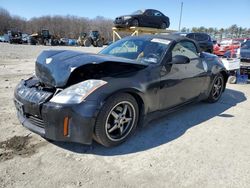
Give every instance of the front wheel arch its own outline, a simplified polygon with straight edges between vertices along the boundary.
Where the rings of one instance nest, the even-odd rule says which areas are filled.
[[[207,98],[207,99],[204,100],[209,103],[214,103],[218,101],[221,97],[222,94],[225,89],[225,80],[223,74],[220,72],[216,74],[212,81],[211,86],[208,91],[209,91]],[[224,84],[219,87],[218,88],[219,83]],[[217,83],[218,81],[218,85]],[[218,96],[215,96],[216,95]]]
[[[123,89],[112,93],[106,97],[103,101],[104,101],[101,107],[102,109],[102,107],[109,97],[120,94],[124,94],[125,93],[129,94],[134,97],[138,105],[139,111],[139,118],[138,125],[139,127],[142,126],[144,115],[145,117],[147,107],[144,105],[146,105],[144,101],[144,99],[142,95],[144,94],[140,92],[141,91],[135,89],[127,88],[128,89]]]
[[[229,75],[225,72],[227,71],[222,70],[224,71],[220,71],[220,72],[222,75],[224,79],[224,82],[223,91],[225,91],[226,85],[226,84],[228,80]]]
[[[107,147],[115,146],[120,144],[126,140],[133,132],[137,126],[138,122],[138,119],[140,115],[139,112],[139,107],[137,102],[135,98],[131,95],[127,93],[117,93],[114,95],[110,95],[102,106],[97,116],[97,117],[94,129],[94,133],[93,138],[99,143]],[[109,137],[111,133],[107,132],[108,131],[107,124],[108,119],[109,121],[111,111],[115,108],[117,107],[115,106],[120,104],[121,103],[130,103],[131,106],[134,110],[134,116],[130,116],[131,118],[134,117],[133,122],[131,125],[128,124],[124,126],[132,126],[129,128],[127,127],[128,132],[127,132],[123,135],[121,130],[120,136],[122,137],[117,140],[113,140]],[[108,126],[112,125],[110,121],[110,125]]]

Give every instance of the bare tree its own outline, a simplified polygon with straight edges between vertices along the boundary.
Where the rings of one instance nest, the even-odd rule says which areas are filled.
[[[93,19],[83,17],[71,16],[73,15],[62,16],[58,15],[54,16],[44,16],[31,18],[30,20],[26,20],[26,19],[18,16],[14,16],[10,14],[6,9],[0,8],[0,33],[1,35],[5,33],[10,29],[19,30],[25,33],[31,34],[39,31],[42,29],[48,29],[54,35],[61,38],[63,37],[70,38],[77,38],[83,32],[88,33],[92,30],[98,30],[104,38],[108,40],[112,40],[112,34],[113,20],[109,19],[99,16]],[[250,28],[245,28],[239,27],[235,24],[227,28],[220,28],[220,29],[209,27],[211,28],[207,28],[203,26],[199,27],[193,27],[192,29],[186,28],[182,28],[181,32],[190,32],[188,31],[197,32],[205,32],[209,34],[213,37],[219,39],[226,37],[234,38],[237,37],[250,37]]]

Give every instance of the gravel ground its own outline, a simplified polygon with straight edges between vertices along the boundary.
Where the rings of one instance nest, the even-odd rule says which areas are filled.
[[[11,45],[0,43],[0,76],[1,80],[0,93],[0,187],[96,187],[200,187],[237,187],[241,188],[250,186],[250,103],[248,99],[250,95],[250,85],[228,85],[226,90],[219,102],[215,104],[200,103],[187,106],[183,109],[152,122],[144,128],[140,128],[126,143],[118,147],[107,149],[95,143],[91,146],[68,143],[49,142],[22,127],[16,117],[14,106],[12,100],[14,87],[20,79],[26,78],[34,72],[34,63],[37,56],[43,49],[68,49],[89,52],[98,52],[100,48],[68,47],[53,47],[18,45]]]

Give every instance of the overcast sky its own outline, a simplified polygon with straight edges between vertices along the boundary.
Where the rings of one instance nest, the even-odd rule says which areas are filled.
[[[239,26],[250,28],[250,0],[87,0],[38,0],[0,0],[0,7],[7,9],[11,14],[20,16],[29,19],[33,17],[38,17],[44,15],[74,15],[76,16],[93,18],[97,16],[101,16],[113,19],[117,16],[131,13],[139,9],[153,8],[159,10],[170,17],[171,24],[169,28],[178,29],[181,2],[183,2],[183,18],[181,27],[186,27],[191,28],[200,26],[221,28],[222,27],[228,27],[235,23]]]

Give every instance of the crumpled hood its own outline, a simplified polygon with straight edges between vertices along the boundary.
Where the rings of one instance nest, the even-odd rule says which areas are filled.
[[[87,64],[100,64],[106,62],[113,62],[137,65],[144,66],[148,66],[145,64],[139,63],[134,60],[129,60],[129,59],[112,56],[79,52],[66,50],[51,50],[47,51],[43,51],[38,57],[36,61],[35,73],[39,80],[44,83],[51,86],[57,87],[61,87],[65,86],[72,72],[77,68]]]

